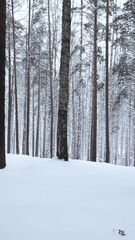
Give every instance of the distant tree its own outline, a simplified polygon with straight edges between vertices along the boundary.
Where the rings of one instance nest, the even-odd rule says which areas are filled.
[[[18,111],[18,95],[17,80],[17,72],[16,65],[17,67],[16,58],[16,43],[15,28],[14,10],[14,4],[13,0],[11,1],[12,9],[12,17],[13,33],[13,40],[14,56],[14,78],[15,94],[15,114],[16,130],[16,153],[19,154],[19,126]]]
[[[26,136],[27,134],[26,141],[26,155],[29,155],[29,142],[30,126],[30,32],[31,28],[30,30],[31,26],[31,0],[29,0],[29,12],[28,16],[29,14],[28,21],[28,40],[27,45],[28,43],[27,49],[28,47],[27,52],[28,50],[27,55],[28,53],[27,58],[27,79],[26,77],[27,81],[27,127]]]
[[[0,169],[3,169],[6,165],[5,148],[5,45],[6,27],[6,2],[5,0],[1,0],[0,7]]]
[[[62,21],[62,44],[61,55],[60,74],[60,83],[59,102],[58,117],[57,136],[57,155],[58,159],[64,159],[66,162],[68,159],[68,149],[67,130],[67,120],[68,108],[69,88],[69,67],[70,51],[70,47],[71,27],[71,0],[63,0],[63,4]]]
[[[48,0],[48,29],[49,45],[49,70],[50,86],[50,100],[51,104],[50,109],[50,117],[51,121],[50,126],[50,156],[52,159],[53,155],[53,120],[54,122],[53,117],[54,117],[53,96],[53,68],[52,51],[52,36],[51,27],[50,10],[50,1]]]
[[[13,0],[13,6],[11,0],[7,0],[6,25],[6,62],[6,83],[7,89],[6,87],[5,105],[6,127],[7,125],[6,134],[7,138],[6,145],[8,153],[17,153],[20,147],[19,143],[21,139],[21,134],[19,134],[22,126],[23,119],[22,114],[24,107],[23,108],[24,88],[24,82],[25,84],[24,78],[25,74],[24,73],[26,61],[24,61],[25,51],[24,47],[25,35],[24,37],[25,31],[24,23],[20,23],[20,21],[15,19],[18,12],[17,6],[17,2]]]
[[[113,67],[112,71],[113,75],[113,79],[114,91],[112,91],[113,99],[111,108],[113,116],[113,122],[111,132],[112,130],[113,142],[114,142],[113,147],[115,150],[115,155],[116,163],[124,164],[127,166],[133,164],[134,166],[135,152],[134,141],[135,135],[135,131],[134,127],[135,123],[134,105],[135,99],[135,83],[134,79],[135,71],[135,60],[134,56],[135,50],[135,0],[126,1],[123,6],[122,10],[116,15],[113,21],[113,25],[115,37],[113,45],[115,49]]]
[[[8,31],[7,36],[7,40],[8,44],[7,42],[8,56],[8,113],[7,130],[7,153],[10,153],[11,151],[11,127],[12,111],[12,93],[11,95],[12,91],[12,77],[11,73],[12,69],[11,64],[11,16],[9,13],[7,16],[7,27]],[[10,5],[8,1],[8,11],[10,14]]]
[[[81,87],[80,88],[78,99],[79,106],[78,113],[78,123],[77,136],[76,151],[77,149],[76,155],[76,159],[81,159],[82,156],[81,155],[82,150],[81,147],[82,133],[83,128],[82,126],[83,122],[83,118],[82,114],[83,110],[83,105],[82,107],[83,99],[82,101],[83,97],[82,95],[83,89],[82,87],[83,83],[83,78],[82,74],[83,66],[83,53],[84,49],[83,44],[83,0],[81,0],[81,5],[80,9],[81,7],[80,16],[80,52],[79,61],[80,59],[79,66],[79,79]]]
[[[105,123],[106,129],[105,127],[106,137],[106,162],[109,163],[110,161],[110,154],[109,137],[109,98],[108,96],[109,92],[109,88],[108,90],[109,82],[108,84],[109,80],[109,45],[108,47],[109,39],[109,0],[107,0],[106,3],[106,80],[105,87],[106,85],[105,90],[105,117],[106,115],[105,119],[106,125]]]
[[[28,71],[30,79],[29,85],[29,93],[30,91],[29,98],[30,96],[29,103],[29,124],[26,125],[29,126],[29,148],[31,145],[32,156],[46,156],[46,149],[49,149],[50,143],[50,127],[49,116],[50,103],[49,94],[45,95],[46,91],[49,93],[49,86],[50,88],[48,73],[48,68],[49,70],[48,64],[49,60],[48,53],[48,36],[47,25],[45,21],[45,17],[47,17],[47,9],[44,2],[40,0],[36,1],[29,2],[31,5],[31,12],[29,11],[29,18],[28,29],[30,29],[30,35],[28,30],[27,43],[27,49],[28,55],[27,53],[26,59],[28,58],[26,81],[26,87],[27,85]],[[43,143],[42,139],[43,133],[44,131],[45,137],[46,142]],[[45,126],[45,131],[41,128]],[[43,152],[43,147],[47,146]],[[44,123],[44,117],[46,118]],[[25,127],[24,130],[28,130]],[[28,109],[26,105],[26,110]],[[46,110],[46,112],[43,111]],[[29,25],[30,22],[30,27]],[[28,43],[29,40],[29,45]],[[27,95],[26,98],[27,100]],[[30,152],[30,147],[29,150]],[[48,156],[49,158],[49,153]]]
[[[39,75],[38,84],[38,102],[37,109],[38,107],[37,112],[37,119],[36,134],[36,141],[35,152],[35,156],[38,156],[39,152],[39,143],[40,127],[40,118],[41,102],[41,62],[40,64],[41,56],[41,47],[39,44],[39,50],[38,55],[39,53],[39,59],[38,57],[39,61],[38,60],[39,64],[38,68],[39,72],[38,77]]]
[[[95,0],[94,3],[95,10],[94,11],[94,43],[93,60],[93,84],[92,101],[92,112],[91,129],[91,143],[90,156],[90,160],[92,161],[96,161],[97,145],[97,0]]]

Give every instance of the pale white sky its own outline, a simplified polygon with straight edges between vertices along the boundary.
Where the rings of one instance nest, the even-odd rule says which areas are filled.
[[[18,20],[22,20],[23,22],[26,18],[27,20],[28,10],[28,1],[26,0],[20,0],[19,3],[20,1],[20,5],[18,5],[18,6],[15,10],[15,18]],[[71,1],[75,4],[73,5],[76,6],[80,7],[81,3],[81,0],[73,0]],[[125,4],[126,0],[117,0],[117,4],[118,2],[119,6],[122,6],[124,2]],[[84,0],[84,4],[85,4],[85,0]]]

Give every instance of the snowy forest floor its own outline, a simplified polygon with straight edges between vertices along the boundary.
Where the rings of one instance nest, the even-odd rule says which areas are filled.
[[[102,240],[135,240],[135,168],[131,167],[127,167],[115,166],[110,164],[100,163],[96,163],[74,160],[66,162],[55,159],[43,159],[17,155],[7,155],[7,167],[0,171],[0,240]],[[118,233],[119,229],[124,230],[126,235],[123,236]]]

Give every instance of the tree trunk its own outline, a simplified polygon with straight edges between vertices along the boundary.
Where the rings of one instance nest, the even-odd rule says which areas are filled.
[[[70,17],[71,11],[71,0],[63,0],[63,4],[62,23],[62,45],[61,54],[60,73],[60,83],[59,102],[58,118],[57,135],[57,157],[60,159],[64,159],[66,162],[68,159],[68,148],[67,129],[67,120],[68,108],[69,88],[69,70],[70,50],[70,46],[71,26],[71,15]]]
[[[50,136],[50,156],[52,159],[53,155],[53,117],[54,113],[53,106],[53,87],[52,80],[53,76],[52,61],[52,43],[51,28],[50,12],[50,0],[48,0],[48,17],[49,33],[49,62],[50,78],[50,93],[51,109],[51,129],[50,133],[51,131]]]
[[[40,60],[41,56],[41,46],[39,46],[39,67],[38,65],[39,71],[39,76],[38,91],[38,106],[37,121],[36,136],[36,141],[35,152],[35,156],[38,157],[39,153],[39,142],[40,126],[40,113],[41,97],[41,64]]]
[[[14,5],[13,0],[12,1],[12,15],[13,31],[13,38],[14,54],[14,75],[15,91],[15,114],[16,130],[16,154],[19,154],[19,135],[18,120],[18,98],[17,94],[18,96],[17,91],[17,79],[16,64],[16,45],[15,32],[14,17]]]
[[[11,74],[11,40],[10,33],[11,35],[10,30],[10,22],[8,22],[8,65],[9,63],[8,72],[8,118],[7,133],[7,153],[10,153],[11,151],[11,121],[12,105],[12,96],[11,91],[12,93],[11,89],[12,88],[11,86],[12,82],[11,79],[12,79]],[[8,9],[9,11],[9,8]]]
[[[29,0],[29,14],[28,29],[28,47],[27,51],[28,49],[27,64],[27,124],[26,139],[26,155],[29,155],[29,140],[30,124],[30,32],[31,16],[31,0]]]
[[[27,99],[26,101],[26,97],[25,95],[24,106],[24,118],[23,131],[22,147],[22,154],[24,154],[25,156],[26,152],[26,133],[27,135],[26,130],[27,132],[26,127],[26,116],[27,118],[26,113],[26,105]]]
[[[33,97],[32,102],[32,124],[33,128],[31,129],[33,129],[32,134],[32,155],[34,158],[35,150],[35,112],[34,107],[35,99],[34,95],[35,97],[34,88],[34,82],[33,84],[33,94],[32,99]]]
[[[109,96],[108,98],[109,92],[108,88],[109,74],[109,45],[108,47],[109,39],[109,0],[107,0],[106,9],[106,82],[105,87],[106,85],[105,92],[105,113],[106,119],[105,117],[106,125],[106,162],[109,163],[110,161],[110,154],[109,137],[109,102],[108,100]]]
[[[27,73],[28,57],[28,51],[27,36],[27,28],[26,31],[26,59],[25,63],[26,61],[25,66],[25,90],[24,105],[24,117],[23,132],[22,147],[22,154],[24,154],[25,156],[26,152],[26,148],[27,142],[26,144],[27,138]]]
[[[83,44],[83,0],[81,0],[81,7],[80,5],[81,11],[80,15],[81,14],[80,21],[81,19],[80,28],[80,52],[79,56],[80,60],[79,65],[79,75],[80,89],[78,99],[78,113],[77,126],[78,124],[77,131],[77,136],[76,151],[77,149],[76,155],[76,159],[81,159],[82,157],[82,147],[83,139],[82,141],[83,134],[83,130],[84,126],[82,120],[83,122],[83,113],[82,115],[83,109],[83,96],[82,92],[83,90],[82,85],[83,81],[82,76],[82,66],[83,62],[82,62]]]
[[[92,161],[96,161],[97,143],[97,0],[95,0],[95,7],[94,24],[94,55],[93,72],[93,87],[92,104],[92,113],[91,130],[91,143],[90,156],[90,160]]]
[[[0,9],[0,169],[3,169],[6,165],[5,148],[5,47],[6,29],[6,2],[5,0],[1,0]]]

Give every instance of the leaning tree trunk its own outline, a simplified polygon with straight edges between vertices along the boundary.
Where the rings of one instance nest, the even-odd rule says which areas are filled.
[[[0,169],[2,169],[6,166],[5,153],[5,45],[6,27],[6,2],[5,0],[1,0],[0,9]]]
[[[62,27],[62,45],[61,54],[60,73],[60,83],[59,102],[58,118],[57,135],[57,157],[60,159],[64,159],[66,162],[68,159],[68,151],[67,132],[67,118],[68,108],[69,88],[69,68],[70,50],[70,46],[71,26],[71,0],[63,0]]]

